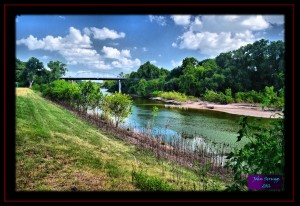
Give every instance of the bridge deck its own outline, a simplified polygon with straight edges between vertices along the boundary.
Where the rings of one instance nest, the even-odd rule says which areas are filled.
[[[77,77],[62,77],[59,79],[72,80],[125,80],[126,78],[110,77],[81,77],[83,78]]]

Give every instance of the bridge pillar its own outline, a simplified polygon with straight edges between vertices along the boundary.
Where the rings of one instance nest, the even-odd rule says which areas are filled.
[[[119,93],[121,93],[121,80],[118,80],[119,86]]]

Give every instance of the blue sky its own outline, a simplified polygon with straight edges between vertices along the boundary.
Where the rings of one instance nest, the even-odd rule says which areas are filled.
[[[68,15],[59,14],[55,15],[22,15],[16,17],[16,57],[23,61],[28,61],[32,56],[41,60],[46,68],[49,61],[59,60],[67,65],[68,71],[65,76],[78,77],[116,77],[120,72],[129,73],[136,70],[148,60],[155,65],[170,70],[180,65],[182,60],[187,57],[194,57],[200,61],[207,58],[213,58],[222,52],[230,51],[263,38],[273,41],[284,40],[284,15],[278,15]]]

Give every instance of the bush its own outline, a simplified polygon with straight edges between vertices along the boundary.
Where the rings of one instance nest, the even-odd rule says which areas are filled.
[[[232,92],[230,88],[229,88],[225,90],[225,95],[226,103],[232,103],[233,101]]]
[[[38,84],[34,84],[31,88],[31,89],[36,91],[40,91],[40,85]]]
[[[263,101],[263,94],[261,92],[257,92],[253,90],[246,92],[237,92],[235,95],[235,102],[239,102],[240,104],[240,102],[255,103],[262,103]]]
[[[204,97],[205,100],[211,102],[215,102],[223,104],[226,104],[230,102],[226,101],[229,99],[229,95],[226,99],[226,95],[221,92],[218,93],[212,90],[210,90],[206,89],[206,91],[203,97]]]
[[[158,97],[162,92],[163,91],[154,91],[149,95],[153,97]]]
[[[237,138],[237,142],[243,138],[247,138],[250,140],[243,148],[239,149],[235,148],[227,157],[227,161],[225,167],[233,170],[234,174],[234,184],[228,187],[228,190],[247,190],[247,179],[246,175],[251,174],[263,174],[284,175],[284,119],[282,118],[272,120],[268,126],[262,125],[260,122],[248,123],[248,118],[247,116],[241,117],[240,121],[241,129],[238,131],[239,135]]]
[[[170,92],[163,92],[159,94],[159,97],[170,100],[175,100],[180,102],[184,102],[188,100],[188,97],[184,94],[177,92],[174,91]]]

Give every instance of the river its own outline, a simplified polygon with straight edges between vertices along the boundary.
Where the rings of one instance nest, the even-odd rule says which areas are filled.
[[[152,128],[152,132],[155,134],[165,134],[168,136],[178,135],[198,141],[204,139],[219,143],[224,143],[234,147],[241,147],[248,141],[244,137],[240,142],[236,142],[240,127],[238,123],[241,116],[216,111],[191,109],[167,108],[164,103],[142,98],[133,97],[133,105],[132,112],[122,125],[124,127],[136,130],[140,132],[147,130],[144,128]],[[156,118],[153,117],[152,110],[154,106],[158,107],[158,113]],[[260,119],[252,117],[250,119],[253,121]],[[106,90],[102,90],[103,94],[107,94]],[[269,120],[263,119],[260,121],[267,121]]]

